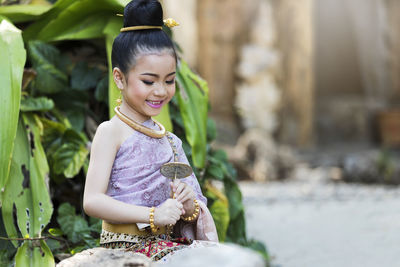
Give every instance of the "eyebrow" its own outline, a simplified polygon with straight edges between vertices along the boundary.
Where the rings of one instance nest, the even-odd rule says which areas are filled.
[[[160,76],[158,74],[150,73],[143,73],[140,75],[146,75],[156,77],[158,78]],[[167,77],[172,75],[176,73],[177,72],[172,72],[167,75],[165,76]]]

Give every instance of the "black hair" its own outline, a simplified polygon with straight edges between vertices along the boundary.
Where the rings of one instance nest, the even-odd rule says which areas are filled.
[[[136,59],[138,55],[166,50],[177,60],[176,52],[172,41],[168,35],[163,30],[157,29],[147,29],[145,30],[138,30],[122,32],[114,39],[112,50],[112,68],[117,67],[125,74],[129,73],[130,68],[134,67],[136,63]],[[163,12],[161,4],[156,0],[133,0],[127,4],[124,10],[124,27],[147,25],[150,26],[163,26]]]

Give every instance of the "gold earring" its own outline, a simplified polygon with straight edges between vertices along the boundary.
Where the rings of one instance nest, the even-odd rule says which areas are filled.
[[[122,93],[120,89],[120,95],[118,99],[116,101],[118,105],[121,105],[122,103]]]

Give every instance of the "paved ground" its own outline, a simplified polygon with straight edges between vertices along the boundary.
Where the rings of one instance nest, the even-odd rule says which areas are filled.
[[[246,210],[248,236],[263,241],[268,247],[270,253],[274,258],[273,262],[274,266],[285,267],[382,267],[400,266],[400,187],[369,186],[339,183],[330,183],[322,181],[302,181],[297,180],[288,182],[274,182],[266,184],[247,182],[240,182]]]

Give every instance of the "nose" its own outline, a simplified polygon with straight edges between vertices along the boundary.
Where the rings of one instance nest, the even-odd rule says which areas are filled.
[[[167,95],[167,90],[166,86],[161,84],[162,85],[157,86],[155,90],[154,91],[154,95],[158,97],[163,97]]]

